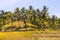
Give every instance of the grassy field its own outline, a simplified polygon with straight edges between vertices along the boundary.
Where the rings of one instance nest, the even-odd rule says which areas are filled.
[[[60,31],[47,31],[49,32],[43,31],[45,32],[41,31],[28,31],[24,32],[0,32],[0,40],[60,40]]]
[[[15,32],[0,32],[0,40],[60,40],[60,31],[55,31],[47,29],[44,31],[43,30],[37,31],[38,30],[34,31],[23,31],[17,32],[19,31]],[[4,29],[12,25],[11,24],[11,23],[7,24],[2,27]],[[13,22],[13,25],[17,27],[18,27],[18,22],[16,21],[17,22]],[[24,24],[23,26],[24,22],[20,21],[20,26],[23,27],[24,27]],[[34,26],[34,25],[27,23],[27,25],[32,26],[30,25]]]

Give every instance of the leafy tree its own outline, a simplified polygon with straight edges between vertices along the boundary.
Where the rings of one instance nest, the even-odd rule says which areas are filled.
[[[25,8],[23,7],[22,9],[23,19],[22,19],[25,25],[24,27],[26,28],[26,32],[27,30],[26,21],[27,17],[26,12],[27,12]]]
[[[51,25],[52,29],[56,29],[58,26],[58,20],[56,16],[54,15],[53,14],[52,19]]]
[[[2,16],[3,26],[5,24],[4,19],[5,21],[5,15],[4,17],[5,13],[3,10],[1,11],[2,15],[1,18]]]
[[[43,9],[41,13],[42,13],[41,16],[42,14],[41,23],[43,25],[41,25],[43,29],[48,28],[49,23],[48,25],[49,21],[49,16],[47,11],[49,10],[45,7],[47,6],[43,6]]]
[[[30,20],[30,22],[33,24],[33,20],[34,10],[32,6],[29,6],[29,13],[31,22]]]
[[[20,18],[20,11],[18,7],[17,9],[16,7],[15,12],[17,15],[18,22],[18,26],[20,26],[20,23],[19,25],[20,22],[19,23]]]

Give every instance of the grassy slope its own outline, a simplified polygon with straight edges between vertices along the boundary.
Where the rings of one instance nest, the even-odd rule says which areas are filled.
[[[31,31],[33,32],[29,31],[31,32],[28,31],[26,32],[0,32],[0,40],[60,40],[60,32],[56,31],[46,32],[48,33],[41,31]],[[44,37],[46,36],[53,36],[51,37]],[[54,34],[51,34],[52,33]],[[57,37],[54,37],[55,36]]]
[[[20,25],[22,27],[24,27],[24,22],[23,21],[19,21],[19,25],[18,26],[18,21],[17,21],[10,23],[3,26],[2,27],[2,28],[6,28],[13,25],[12,24],[14,25],[12,26],[18,27]],[[29,26],[35,26],[29,23],[26,24]]]

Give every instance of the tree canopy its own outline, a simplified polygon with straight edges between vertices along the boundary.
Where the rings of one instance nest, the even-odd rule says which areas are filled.
[[[18,29],[16,28],[18,30],[19,28],[22,29],[20,25],[21,22],[19,21],[23,21],[24,23],[24,27],[22,27],[26,29],[27,31],[29,27],[30,29],[31,27],[31,31],[33,27],[33,29],[39,29],[37,30],[43,29],[41,30],[49,29],[56,30],[54,29],[59,29],[60,27],[59,23],[60,25],[60,18],[59,18],[54,15],[51,17],[49,15],[48,10],[49,9],[45,6],[44,5],[42,10],[38,9],[35,9],[31,6],[29,6],[29,9],[27,9],[24,7],[20,8],[22,9],[18,8],[15,8],[15,11],[13,12],[10,11],[4,12],[4,10],[0,11],[0,28],[2,31],[3,26],[7,24],[11,23],[10,29],[11,28],[15,28],[13,25],[13,22],[17,21],[18,23]],[[33,25],[35,25],[30,27],[27,25],[27,24],[28,23],[29,23]]]

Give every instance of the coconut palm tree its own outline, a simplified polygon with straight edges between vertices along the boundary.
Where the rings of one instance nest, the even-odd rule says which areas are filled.
[[[26,32],[27,30],[26,22],[27,16],[27,11],[24,6],[21,10],[22,11],[22,15],[23,15],[22,19],[25,25],[24,28],[26,28]]]
[[[41,27],[41,22],[40,24],[41,20],[41,15],[42,17],[40,10],[38,9],[36,9],[37,16],[38,20],[38,24],[37,22],[38,27],[37,27],[39,31]]]
[[[3,26],[5,24],[4,19],[5,21],[5,15],[4,17],[5,13],[3,10],[1,11],[2,17]]]
[[[45,7],[47,6],[43,6],[43,9],[41,13],[42,13],[42,20],[41,18],[42,22],[42,27],[43,29],[48,28],[49,22],[49,17],[48,12],[48,8]]]
[[[58,27],[58,20],[56,16],[54,15],[53,14],[52,19],[51,28],[54,29]]]
[[[29,13],[31,22],[30,20],[30,22],[33,24],[33,20],[34,10],[32,6],[29,6]]]
[[[33,22],[31,23],[36,24],[36,15],[37,15],[35,11],[34,10],[32,15],[33,17]]]
[[[41,19],[41,13],[39,9],[35,10],[37,11],[37,16],[38,14],[39,19]]]
[[[20,11],[18,7],[15,9],[15,13],[18,15],[16,15],[18,20],[18,26],[20,26],[20,21],[19,23],[20,19]]]
[[[5,23],[10,23],[11,19],[10,20],[12,12],[8,11],[9,12],[5,12],[6,21],[8,22]]]

